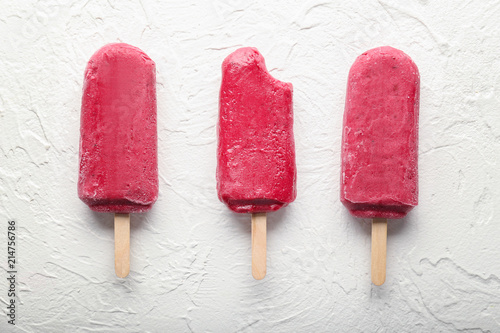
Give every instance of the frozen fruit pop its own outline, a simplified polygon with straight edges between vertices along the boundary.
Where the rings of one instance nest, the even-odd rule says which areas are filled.
[[[122,43],[105,45],[91,57],[85,71],[81,114],[80,145],[80,168],[78,184],[78,194],[81,200],[87,204],[94,211],[115,213],[115,269],[118,276],[123,277],[129,273],[129,213],[149,211],[158,197],[158,189],[155,68],[155,64],[141,49]]]
[[[372,281],[376,274],[374,284],[382,284],[385,279],[385,243],[387,220],[402,218],[418,203],[418,168],[417,164],[418,152],[419,75],[417,67],[408,55],[399,50],[386,46],[369,50],[358,57],[350,69],[348,81],[344,117],[341,172],[341,200],[353,216],[374,219],[372,230]],[[379,252],[375,235],[381,235],[383,243],[383,276],[374,271],[374,266],[379,259],[374,258],[374,250]]]
[[[219,199],[235,212],[252,214],[252,273],[255,278],[260,279],[266,275],[265,251],[266,213],[277,210],[291,203],[296,198],[296,172],[293,128],[292,85],[275,79],[268,73],[263,56],[254,48],[239,48],[227,57],[222,64],[222,82],[220,92],[218,139],[217,191]]]

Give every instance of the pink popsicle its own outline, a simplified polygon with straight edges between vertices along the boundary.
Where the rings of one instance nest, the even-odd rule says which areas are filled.
[[[353,216],[365,218],[373,218],[372,231],[372,280],[377,286],[385,282],[386,256],[387,219],[403,218],[418,202],[418,128],[420,76],[417,67],[408,55],[399,50],[386,46],[369,50],[358,57],[352,66],[349,74],[344,116],[341,171],[341,201],[349,210]]]
[[[222,66],[222,82],[220,92],[218,139],[217,189],[219,198],[232,210],[239,213],[252,213],[252,274],[257,279],[262,279],[266,273],[266,212],[276,211],[294,201],[296,194],[296,172],[293,127],[292,84],[275,80],[267,71],[263,57],[254,47],[237,49],[225,59]]]
[[[296,196],[296,172],[293,127],[292,84],[278,81],[267,72],[263,56],[254,48],[247,47],[239,49],[228,56],[224,61],[222,67],[223,76],[220,92],[218,135],[218,155],[217,182],[219,198],[233,211],[241,213],[252,213],[276,211],[294,200]]]
[[[403,218],[418,202],[418,124],[419,102],[419,72],[413,61],[402,51],[387,46],[369,50],[358,57],[352,66],[349,75],[344,116],[341,174],[341,201],[354,216],[368,218]]]
[[[150,210],[158,195],[157,143],[156,114],[155,64],[142,50],[127,44],[107,44],[97,51],[89,60],[85,73],[81,113],[80,146],[80,169],[78,183],[78,196],[94,211],[115,213],[115,268],[118,276],[123,277],[128,274],[129,218],[128,212],[144,212]]]

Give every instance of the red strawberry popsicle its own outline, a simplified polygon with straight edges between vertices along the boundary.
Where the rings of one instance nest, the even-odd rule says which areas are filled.
[[[115,271],[120,278],[129,274],[129,244],[130,222],[129,213],[144,212],[150,209],[158,197],[157,142],[156,113],[155,64],[142,50],[127,44],[120,43],[105,45],[92,56],[85,71],[81,114],[80,145],[80,168],[78,184],[78,197],[96,212],[115,212]]]
[[[355,217],[373,218],[372,233],[372,280],[377,286],[385,282],[385,268],[387,225],[387,219],[403,218],[418,202],[418,126],[420,77],[417,67],[408,55],[399,50],[386,46],[369,50],[357,58],[349,71],[344,117],[341,172],[341,201]]]
[[[257,279],[262,279],[266,273],[266,213],[277,210],[291,203],[296,197],[296,172],[293,128],[292,85],[274,79],[267,71],[263,57],[256,48],[239,48],[227,57],[222,64],[222,82],[220,92],[218,139],[217,191],[219,199],[236,213],[252,213],[252,274]]]

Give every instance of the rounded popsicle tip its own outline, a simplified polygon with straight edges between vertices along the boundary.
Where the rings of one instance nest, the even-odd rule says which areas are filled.
[[[407,55],[402,51],[391,46],[381,46],[366,51],[360,56],[373,55],[379,55],[381,56],[386,55],[398,57],[410,57]]]
[[[105,45],[99,49],[94,53],[90,59],[92,61],[97,59],[108,58],[134,58],[142,60],[146,63],[150,63],[151,65],[155,64],[153,60],[143,51],[139,48],[126,43],[111,43]]]
[[[400,50],[390,46],[381,46],[368,50],[360,55],[358,58],[367,56],[374,57],[385,57],[402,58],[406,58],[411,59],[407,54]]]
[[[358,56],[351,68],[351,72],[355,72],[361,67],[374,67],[375,65],[382,66],[387,65],[389,62],[393,69],[399,68],[416,76],[418,81],[420,77],[418,68],[409,55],[400,50],[390,46],[381,46],[369,50]]]
[[[119,66],[124,66],[141,67],[145,68],[147,72],[156,73],[156,67],[155,63],[147,54],[137,47],[124,43],[111,43],[106,45],[105,45],[96,51],[90,58],[86,68],[84,76],[85,77],[84,88],[85,90],[85,85],[95,77],[96,72],[106,70],[106,68],[119,64]]]

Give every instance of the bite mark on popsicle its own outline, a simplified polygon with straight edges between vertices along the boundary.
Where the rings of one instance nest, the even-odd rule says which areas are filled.
[[[251,213],[275,211],[287,205],[296,198],[296,177],[295,154],[293,135],[293,115],[292,96],[293,88],[291,83],[282,82],[274,78],[268,73],[263,56],[254,48],[247,47],[236,50],[225,59],[222,65],[223,74],[220,94],[218,136],[218,150],[217,185],[219,199],[232,210],[239,213]]]
[[[287,205],[296,198],[296,180],[295,151],[293,133],[292,85],[275,79],[267,71],[263,56],[254,48],[241,48],[229,55],[222,64],[222,79],[219,104],[218,141],[217,187],[219,199],[233,211],[239,213],[252,213],[252,276],[259,281],[266,276],[267,212],[275,211]]]

